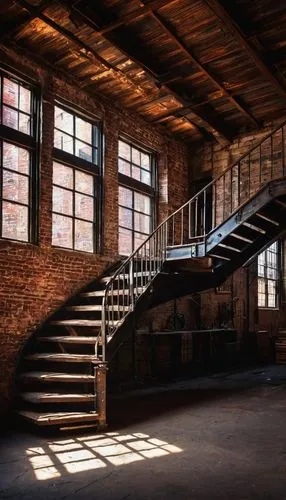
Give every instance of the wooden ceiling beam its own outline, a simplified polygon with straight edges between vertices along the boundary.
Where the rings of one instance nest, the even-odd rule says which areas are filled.
[[[164,32],[178,47],[182,51],[189,61],[193,63],[199,70],[202,73],[221,91],[222,97],[224,96],[250,121],[253,125],[257,127],[259,125],[257,121],[241,102],[240,104],[238,99],[231,95],[231,94],[217,78],[203,65],[189,48],[185,44],[179,37],[171,26],[159,14],[152,11],[151,14],[154,19],[159,23],[161,28]]]
[[[1,26],[0,35],[0,42],[1,42],[5,39],[15,35],[15,34],[19,32],[30,22],[36,17],[34,13],[28,12],[25,15],[15,23],[12,23],[5,26]],[[39,4],[37,8],[39,12],[41,12],[47,7],[54,3],[55,3],[56,0],[42,0],[41,4]]]
[[[118,19],[103,26],[97,26],[97,32],[98,36],[107,34],[111,32],[124,25],[127,25],[150,13],[153,10],[158,10],[171,4],[180,1],[178,0],[151,0],[147,5],[143,6],[143,5],[139,8],[128,14],[122,16]],[[73,10],[77,11],[81,14],[84,14],[78,5],[81,2],[76,2],[72,7]]]
[[[231,33],[233,37],[239,45],[252,60],[257,68],[259,69],[265,78],[267,80],[271,83],[272,87],[285,99],[286,95],[286,90],[281,83],[276,77],[271,67],[264,61],[262,57],[250,44],[247,40],[243,32],[240,27],[235,20],[229,13],[219,0],[204,0],[204,1],[215,15],[219,18],[225,28]]]
[[[153,95],[149,94],[144,88],[139,85],[130,77],[123,71],[110,63],[70,31],[63,27],[58,24],[47,16],[42,13],[40,9],[31,5],[25,0],[15,0],[15,1],[33,15],[34,18],[38,18],[57,32],[72,42],[76,46],[81,50],[81,55],[86,57],[97,63],[101,64],[103,67],[118,75],[120,78],[134,87],[143,95],[148,98],[153,97]]]
[[[215,117],[215,112],[210,105],[206,105],[203,107],[199,107],[204,103],[193,101],[193,99],[183,97],[180,92],[175,91],[172,84],[162,85],[159,83],[161,90],[174,96],[183,106],[188,105],[192,102],[197,109],[193,113],[203,124],[202,128],[189,120],[192,126],[196,128],[203,135],[209,137],[210,133],[211,133],[217,141],[220,135],[226,142],[230,143],[233,139],[232,133],[216,115]],[[133,37],[131,46],[130,43],[130,35],[127,37],[125,33],[121,31],[121,33],[105,34],[100,36],[106,39],[124,53],[125,53],[128,58],[144,69],[153,79],[158,82],[160,78],[158,74],[158,70],[150,62],[152,61],[152,57],[146,53],[144,47],[136,43],[136,39]],[[91,17],[87,18],[85,14],[78,10],[79,16],[83,18],[86,24],[96,30],[96,25]],[[202,133],[203,127],[205,128],[205,132]]]

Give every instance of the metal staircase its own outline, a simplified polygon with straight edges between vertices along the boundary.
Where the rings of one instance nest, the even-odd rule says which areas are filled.
[[[22,353],[18,379],[18,413],[39,425],[70,425],[95,424],[103,428],[106,423],[106,373],[107,363],[134,327],[136,319],[143,310],[176,297],[200,291],[220,284],[232,273],[247,262],[286,230],[285,124],[282,124],[170,216],[123,262],[118,264],[70,300],[30,339]],[[209,266],[200,266],[207,261]]]

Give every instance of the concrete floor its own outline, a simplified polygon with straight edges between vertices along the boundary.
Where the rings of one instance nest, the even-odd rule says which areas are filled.
[[[286,499],[286,366],[273,366],[227,375],[220,375],[175,383],[125,395],[113,397],[109,404],[109,411],[113,413],[108,432],[97,434],[91,430],[80,433],[63,433],[44,436],[24,428],[7,430],[2,439],[0,462],[0,499],[100,499],[130,500],[167,499],[205,500],[218,499],[236,500],[263,499]]]

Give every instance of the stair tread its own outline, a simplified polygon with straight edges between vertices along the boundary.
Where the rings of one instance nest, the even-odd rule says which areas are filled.
[[[53,321],[49,324],[57,325],[70,326],[85,326],[96,327],[100,327],[102,324],[101,320],[96,320],[76,319],[66,319],[64,320],[59,320]]]
[[[81,293],[81,297],[103,297],[105,294],[105,290],[97,290],[95,291]],[[129,289],[116,289],[116,295],[129,295],[130,291]],[[144,291],[144,287],[140,287],[136,289],[138,292],[142,292]],[[108,295],[111,295],[112,293],[113,292],[108,292]]]
[[[66,382],[90,382],[94,381],[94,376],[86,374],[69,373],[53,372],[25,372],[20,375],[20,380],[32,380],[52,382],[59,382],[57,381]]]
[[[82,394],[58,393],[34,392],[24,392],[20,395],[25,401],[33,403],[50,402],[77,402],[94,401],[95,395],[91,393]]]
[[[151,274],[152,276],[156,274],[158,272],[156,271],[145,271],[141,272],[139,271],[133,273],[133,277],[149,276]],[[115,280],[122,279],[120,280],[124,279],[129,278],[129,273],[120,273],[120,274],[115,276]],[[106,276],[101,279],[101,282],[108,283],[112,278],[113,280],[113,276]]]
[[[48,412],[40,413],[42,412],[24,411],[18,411],[19,415],[39,425],[49,425],[62,424],[69,423],[86,422],[94,420],[98,420],[98,413],[92,412]]]
[[[97,335],[96,337],[92,336],[88,337],[89,336],[74,336],[70,335],[72,336],[48,336],[38,337],[37,340],[47,342],[57,342],[61,343],[80,344],[95,344],[98,339]]]
[[[101,362],[95,355],[87,354],[81,354],[61,353],[36,353],[28,355],[24,358],[27,360],[35,360],[60,361],[81,362],[86,362],[101,363]]]
[[[86,312],[98,311],[102,311],[102,306],[101,304],[99,305],[79,305],[69,306],[66,308],[67,310],[83,312],[88,311]],[[125,307],[121,305],[112,305],[113,309],[119,311],[127,310],[128,307],[126,305]],[[111,306],[109,306],[109,309],[111,309]],[[113,294],[116,295],[116,294],[117,293]]]

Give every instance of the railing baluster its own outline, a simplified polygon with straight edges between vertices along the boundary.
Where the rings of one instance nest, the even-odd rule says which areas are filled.
[[[198,197],[196,197],[195,200],[195,213],[194,230],[194,237],[198,236],[197,235],[198,218]]]
[[[285,154],[284,137],[284,126],[282,126],[282,168],[283,176],[285,176]]]
[[[216,189],[216,182],[214,182],[212,192],[212,199],[213,197],[212,204],[213,208],[212,223],[212,230],[216,225],[216,198],[217,194]]]
[[[274,178],[273,177],[273,167],[274,169],[273,162],[273,135],[271,135],[270,147],[271,163],[271,177],[270,179]]]
[[[238,163],[238,207],[240,204],[240,195],[241,189],[240,190],[241,186],[240,187],[241,180],[241,173],[240,160]]]
[[[248,197],[250,197],[250,193],[251,189],[250,187],[251,183],[250,168],[250,154],[248,157]]]
[[[207,187],[204,192],[204,219],[203,236],[207,234]]]
[[[181,246],[184,242],[184,209],[182,209],[181,212]]]
[[[261,186],[262,182],[262,152],[261,145],[259,145],[259,186]]]

